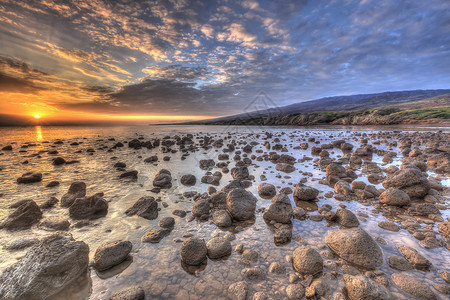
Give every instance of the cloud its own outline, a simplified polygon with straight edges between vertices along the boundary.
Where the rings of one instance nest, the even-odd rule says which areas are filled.
[[[40,91],[45,89],[44,88],[36,86],[32,81],[25,79],[9,76],[1,72],[0,73],[0,92],[22,93],[27,94],[35,94]]]

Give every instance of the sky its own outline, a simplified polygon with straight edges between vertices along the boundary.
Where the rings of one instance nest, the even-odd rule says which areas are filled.
[[[61,1],[39,0],[33,1],[0,0],[0,115],[13,117],[40,115],[42,120],[101,121],[160,122],[201,119],[241,113],[249,109],[262,92],[275,107],[328,96],[359,94],[401,90],[449,88],[450,66],[450,0],[285,0],[201,1],[181,0],[133,1],[127,0],[112,1],[94,0]]]

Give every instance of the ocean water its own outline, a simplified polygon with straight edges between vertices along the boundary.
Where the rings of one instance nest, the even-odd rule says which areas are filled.
[[[255,282],[249,281],[249,296],[258,291],[264,291],[275,299],[286,299],[285,289],[289,283],[288,276],[294,270],[285,257],[301,244],[294,239],[288,245],[276,246],[273,241],[273,233],[258,212],[254,223],[239,230],[235,228],[221,229],[212,223],[176,217],[175,229],[158,244],[142,243],[141,238],[147,231],[158,228],[158,221],[176,209],[192,210],[193,201],[182,196],[185,191],[206,192],[209,185],[199,182],[206,172],[197,167],[200,159],[217,158],[220,148],[200,149],[181,160],[182,152],[162,153],[160,148],[136,150],[124,147],[108,151],[116,143],[142,137],[146,140],[168,136],[192,134],[197,143],[202,136],[225,140],[225,145],[232,140],[238,142],[256,142],[252,154],[259,156],[270,151],[263,146],[266,131],[272,133],[288,151],[283,153],[291,155],[298,159],[311,155],[310,146],[318,146],[311,142],[307,150],[293,149],[310,137],[314,137],[323,144],[338,139],[344,139],[356,148],[360,146],[361,134],[370,136],[382,131],[424,132],[442,130],[450,133],[449,128],[427,127],[307,127],[303,128],[281,127],[197,126],[179,126],[55,127],[38,126],[34,127],[0,127],[0,147],[11,144],[14,151],[0,151],[0,223],[12,211],[7,207],[18,200],[31,199],[40,204],[54,196],[60,199],[73,181],[84,181],[87,186],[87,195],[102,192],[109,205],[108,216],[93,221],[90,226],[68,230],[75,238],[89,244],[91,259],[97,247],[106,241],[129,240],[133,243],[131,258],[120,265],[106,272],[98,272],[91,268],[88,274],[60,293],[56,299],[106,299],[114,292],[131,285],[141,285],[149,298],[168,299],[227,299],[228,285],[242,280],[241,271],[244,267],[240,263],[241,255],[236,252],[226,259],[208,260],[207,265],[197,269],[188,269],[180,263],[179,250],[187,233],[207,240],[233,232],[237,238],[232,243],[232,247],[242,243],[245,249],[256,249],[260,255],[258,263],[251,265],[264,270],[267,279]],[[429,259],[438,270],[450,270],[450,253],[444,248],[429,250],[422,247],[407,231],[391,232],[378,227],[378,222],[387,220],[382,214],[373,211],[373,207],[356,202],[345,202],[346,206],[356,214],[367,214],[368,218],[360,218],[361,226],[372,235],[384,238],[388,245],[381,245],[385,262],[380,268],[388,278],[395,272],[387,263],[387,257],[398,254],[395,245],[402,244],[412,246]],[[278,190],[284,187],[294,187],[301,179],[320,190],[318,206],[328,203],[333,206],[333,212],[341,202],[333,198],[324,198],[323,194],[334,189],[317,182],[326,175],[312,160],[295,163],[296,171],[289,174],[278,172],[270,161],[253,161],[248,170],[256,178],[249,190],[258,198],[257,208],[268,207],[271,202],[260,198],[257,191],[261,175],[265,175],[268,183],[274,184]],[[325,238],[328,230],[338,228],[338,225],[326,226],[326,221],[315,222],[308,219],[304,221],[293,220],[293,236],[297,235],[309,245],[319,251],[326,249]],[[159,218],[150,221],[139,217],[127,217],[123,212],[143,196],[161,197]],[[30,230],[11,232],[0,230],[0,245],[4,246],[16,239],[33,237],[40,238],[52,233],[34,225]],[[151,193],[153,176],[163,167],[172,173],[173,187],[158,194]],[[17,261],[27,250],[7,251],[0,247],[0,272]],[[126,162],[128,170],[138,170],[138,181],[119,180],[120,173],[112,166],[118,161]],[[43,175],[43,182],[31,184],[17,184],[15,180],[27,171],[40,171]],[[330,287],[329,296],[340,293],[344,286],[341,271],[336,279],[324,276]],[[436,271],[424,272],[415,270],[408,272],[419,276],[429,285],[440,280]],[[44,217],[58,216],[70,220],[68,210],[58,206],[44,212]],[[268,269],[273,261],[286,265],[287,275],[269,274]],[[178,182],[183,174],[195,174],[198,183],[192,187],[185,187]],[[57,156],[80,162],[70,165],[53,166],[51,161]],[[389,289],[399,298],[410,299],[391,282]],[[228,173],[223,175],[218,190],[228,183],[233,177]],[[156,154],[160,160],[155,164],[144,163],[143,159]],[[343,155],[341,149],[330,149],[330,156],[336,158]],[[45,184],[54,180],[60,181],[59,187],[47,188]],[[368,183],[366,174],[357,169],[358,179]],[[401,154],[394,159],[393,165],[401,165]],[[440,176],[441,182],[448,187],[450,179]],[[382,158],[374,154],[373,161],[380,163]],[[58,155],[47,154],[51,150],[58,150]],[[387,145],[382,143],[376,148],[387,149]],[[230,153],[230,169],[235,165]],[[442,211],[444,219],[449,217],[448,211]],[[163,161],[163,156],[170,156],[170,161]],[[78,142],[79,146],[71,146],[71,142]],[[332,271],[324,268],[325,274]],[[163,207],[162,202],[167,203],[168,207]],[[291,203],[295,205],[291,194]],[[431,176],[439,176],[430,172]]]

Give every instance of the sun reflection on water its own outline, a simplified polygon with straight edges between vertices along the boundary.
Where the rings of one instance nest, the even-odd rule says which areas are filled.
[[[36,140],[38,141],[42,141],[43,139],[42,133],[41,126],[37,126],[35,127],[36,129]]]

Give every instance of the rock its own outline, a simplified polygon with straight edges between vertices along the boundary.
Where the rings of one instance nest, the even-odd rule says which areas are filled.
[[[247,167],[245,166],[238,166],[240,167],[235,167],[231,169],[231,174],[233,178],[234,179],[243,180],[248,179],[249,175],[249,172]]]
[[[391,276],[394,283],[401,289],[407,293],[411,295],[420,299],[428,299],[432,300],[437,299],[436,295],[433,292],[422,280],[420,280],[413,276],[402,273],[396,273]]]
[[[386,221],[382,221],[378,223],[378,225],[379,227],[389,231],[398,232],[400,229],[400,227],[393,222]]]
[[[226,239],[222,237],[216,237],[212,239],[206,244],[207,249],[207,253],[208,257],[212,259],[219,258],[230,255],[232,250],[231,243]]]
[[[242,252],[242,256],[249,261],[253,263],[257,262],[258,260],[259,255],[258,252],[252,249],[247,249]]]
[[[126,164],[123,162],[116,162],[114,165],[115,168],[126,168]]]
[[[42,181],[42,173],[36,172],[28,172],[26,173],[25,173],[20,177],[17,179],[17,183],[22,184],[26,184],[38,182]]]
[[[254,218],[256,206],[257,199],[253,195],[252,193],[240,188],[237,188],[230,191],[227,196],[226,202],[227,206],[227,210],[231,217],[236,220],[241,221],[248,220]]]
[[[100,271],[106,270],[114,266],[119,264],[125,260],[130,252],[132,248],[132,243],[129,241],[114,241],[112,242],[108,242],[103,244],[96,249],[94,256],[94,265],[93,263],[94,268]]]
[[[210,208],[210,204],[208,200],[206,199],[200,199],[195,202],[192,208],[192,215],[196,218],[200,219],[201,220],[206,220],[209,218]]]
[[[232,220],[230,216],[226,210],[215,210],[212,216],[213,221],[217,226],[222,227],[228,227],[232,225]]]
[[[449,271],[441,270],[443,271],[439,271],[439,274],[446,283],[450,283],[450,273]]]
[[[246,300],[248,291],[248,285],[245,281],[241,281],[230,285],[228,289],[228,295],[230,299],[231,300]]]
[[[26,229],[30,228],[33,224],[37,223],[42,217],[42,212],[37,204],[32,200],[25,200],[20,202],[18,206],[13,206],[16,208],[7,218],[4,222],[0,224],[0,229],[15,230],[19,230]]]
[[[158,226],[161,226],[159,227],[164,228],[172,230],[175,224],[175,219],[172,217],[164,217],[159,221]]]
[[[186,240],[183,243],[180,251],[181,259],[185,264],[190,265],[199,265],[206,259],[207,253],[207,248],[204,240],[195,237],[191,237]]]
[[[379,197],[379,201],[384,204],[398,206],[402,206],[409,205],[410,201],[410,198],[408,194],[401,190],[393,187],[386,189]]]
[[[345,260],[351,263],[370,269],[374,269],[382,265],[383,261],[383,255],[381,249],[369,234],[359,227],[354,227],[354,228],[331,230],[329,231],[325,241],[332,251]]]
[[[319,253],[315,250],[309,247],[302,246],[295,249],[293,253],[293,265],[295,270],[303,274],[315,274],[322,271],[323,267],[323,260]]]
[[[261,281],[265,279],[265,276],[264,271],[258,268],[246,268],[241,271],[241,275],[246,278],[250,280],[259,281]]]
[[[168,189],[172,187],[172,179],[171,174],[168,170],[162,169],[156,175],[153,181],[153,186],[165,189]]]
[[[150,163],[158,161],[158,158],[155,154],[154,156],[151,156],[144,159],[145,164],[146,163]]]
[[[83,242],[74,240],[71,235],[59,233],[44,238],[30,249],[22,259],[4,271],[0,277],[0,299],[48,299],[62,290],[87,271],[89,260],[89,246]]]
[[[54,157],[52,164],[56,166],[61,165],[66,163],[66,160],[64,158],[60,157],[56,157],[55,159]]]
[[[304,220],[306,217],[306,212],[303,208],[299,207],[294,207],[293,210],[293,217],[296,219],[300,220]]]
[[[415,213],[416,213],[422,216],[427,216],[431,214],[435,215],[439,215],[440,213],[439,209],[434,205],[430,203],[420,203],[415,206]]]
[[[390,256],[388,262],[390,267],[394,269],[402,271],[406,271],[414,269],[413,265],[404,258],[400,256]]]
[[[334,163],[330,163],[326,168],[326,173],[327,177],[332,175],[336,176],[340,178],[346,177],[346,171],[344,167],[342,165]]]
[[[11,145],[6,145],[8,146],[5,146],[1,149],[4,151],[12,151],[12,149],[13,149]]]
[[[296,169],[295,167],[290,164],[284,163],[277,163],[275,167],[276,170],[279,171],[287,173],[291,173],[295,171]]]
[[[258,187],[258,192],[261,198],[268,199],[270,199],[276,195],[276,189],[274,185],[267,183],[261,183]]]
[[[344,280],[348,295],[351,300],[358,300],[362,299],[367,300],[395,300],[394,296],[383,286],[366,276],[362,275],[353,276],[349,275],[344,275]]]
[[[129,178],[133,180],[137,180],[138,176],[138,171],[136,170],[129,170],[131,171],[127,171],[119,175],[119,178]]]
[[[253,294],[252,300],[270,300],[272,299],[269,295],[264,292],[255,292],[257,293]]]
[[[337,221],[339,225],[350,228],[351,227],[358,227],[360,223],[359,222],[355,214],[353,214],[350,210],[344,209],[338,209],[336,212]]]
[[[28,239],[21,239],[15,240],[12,242],[3,247],[4,250],[16,251],[17,250],[22,250],[22,249],[30,247],[39,242],[39,239],[35,238],[32,238]]]
[[[191,174],[186,174],[188,175],[183,175],[180,180],[181,184],[182,184],[186,186],[194,186],[196,183],[196,178],[195,176]]]
[[[145,293],[142,287],[138,286],[132,286],[130,287],[124,288],[119,291],[112,294],[109,300],[144,300],[145,298]]]
[[[70,225],[69,221],[63,218],[55,217],[50,217],[45,219],[38,225],[47,229],[48,229],[60,231],[68,230],[70,226]]]
[[[173,211],[172,210],[172,214],[181,218],[184,218],[186,215],[186,211],[177,209]]]
[[[286,224],[291,222],[291,219],[293,215],[293,211],[292,206],[290,202],[289,197],[283,194],[281,194],[276,196],[272,199],[272,203],[266,211],[264,212],[263,217],[266,222],[274,221],[278,223],[282,223]]]
[[[305,293],[305,289],[302,284],[298,283],[295,284],[292,284],[288,285],[286,289],[286,293],[288,297],[289,300],[302,300]]]
[[[125,213],[128,216],[132,216],[137,215],[146,219],[151,220],[156,219],[158,216],[158,205],[156,201],[153,197],[149,196],[144,196],[139,199],[134,205],[126,210]]]
[[[102,193],[96,194],[92,196],[88,197],[77,198],[74,202],[69,208],[69,215],[74,219],[95,219],[100,218],[106,216],[108,209],[108,204],[102,197]]]
[[[47,187],[55,187],[60,185],[59,181],[53,181],[49,182],[46,186]]]
[[[213,159],[204,159],[206,160],[201,160],[199,161],[199,165],[200,169],[204,170],[208,170],[213,168],[215,165],[215,163]]]
[[[273,237],[274,237],[274,243],[277,245],[282,245],[290,242],[292,238],[292,229],[288,226],[284,226],[277,229],[276,230]]]
[[[61,207],[70,207],[77,198],[85,197],[86,195],[86,184],[83,182],[73,182],[69,188],[68,192],[62,196],[61,201]]]
[[[391,187],[397,188],[403,191],[411,197],[416,198],[422,198],[427,195],[430,189],[430,183],[423,173],[419,169],[415,168],[406,168],[398,171],[383,181],[383,187],[387,189]]]
[[[441,293],[446,295],[450,295],[450,286],[445,284],[435,284],[432,286],[434,286],[436,290],[437,290]]]
[[[431,262],[419,253],[414,249],[404,245],[398,245],[397,247],[399,251],[403,257],[417,268],[427,268],[431,266]]]
[[[163,229],[154,229],[149,231],[142,236],[141,241],[145,243],[147,242],[152,243],[159,243],[162,239],[170,234],[171,230],[166,228],[161,228]]]
[[[273,262],[269,267],[269,273],[280,274],[285,274],[286,272],[286,267],[282,264],[277,262]]]
[[[319,192],[320,191],[312,187],[301,184],[300,184],[295,188],[294,193],[294,199],[296,198],[301,201],[309,201],[313,200],[318,196]]]
[[[343,180],[340,180],[336,182],[334,186],[334,190],[336,194],[341,194],[346,196],[350,195],[352,191],[350,185],[347,181]]]

